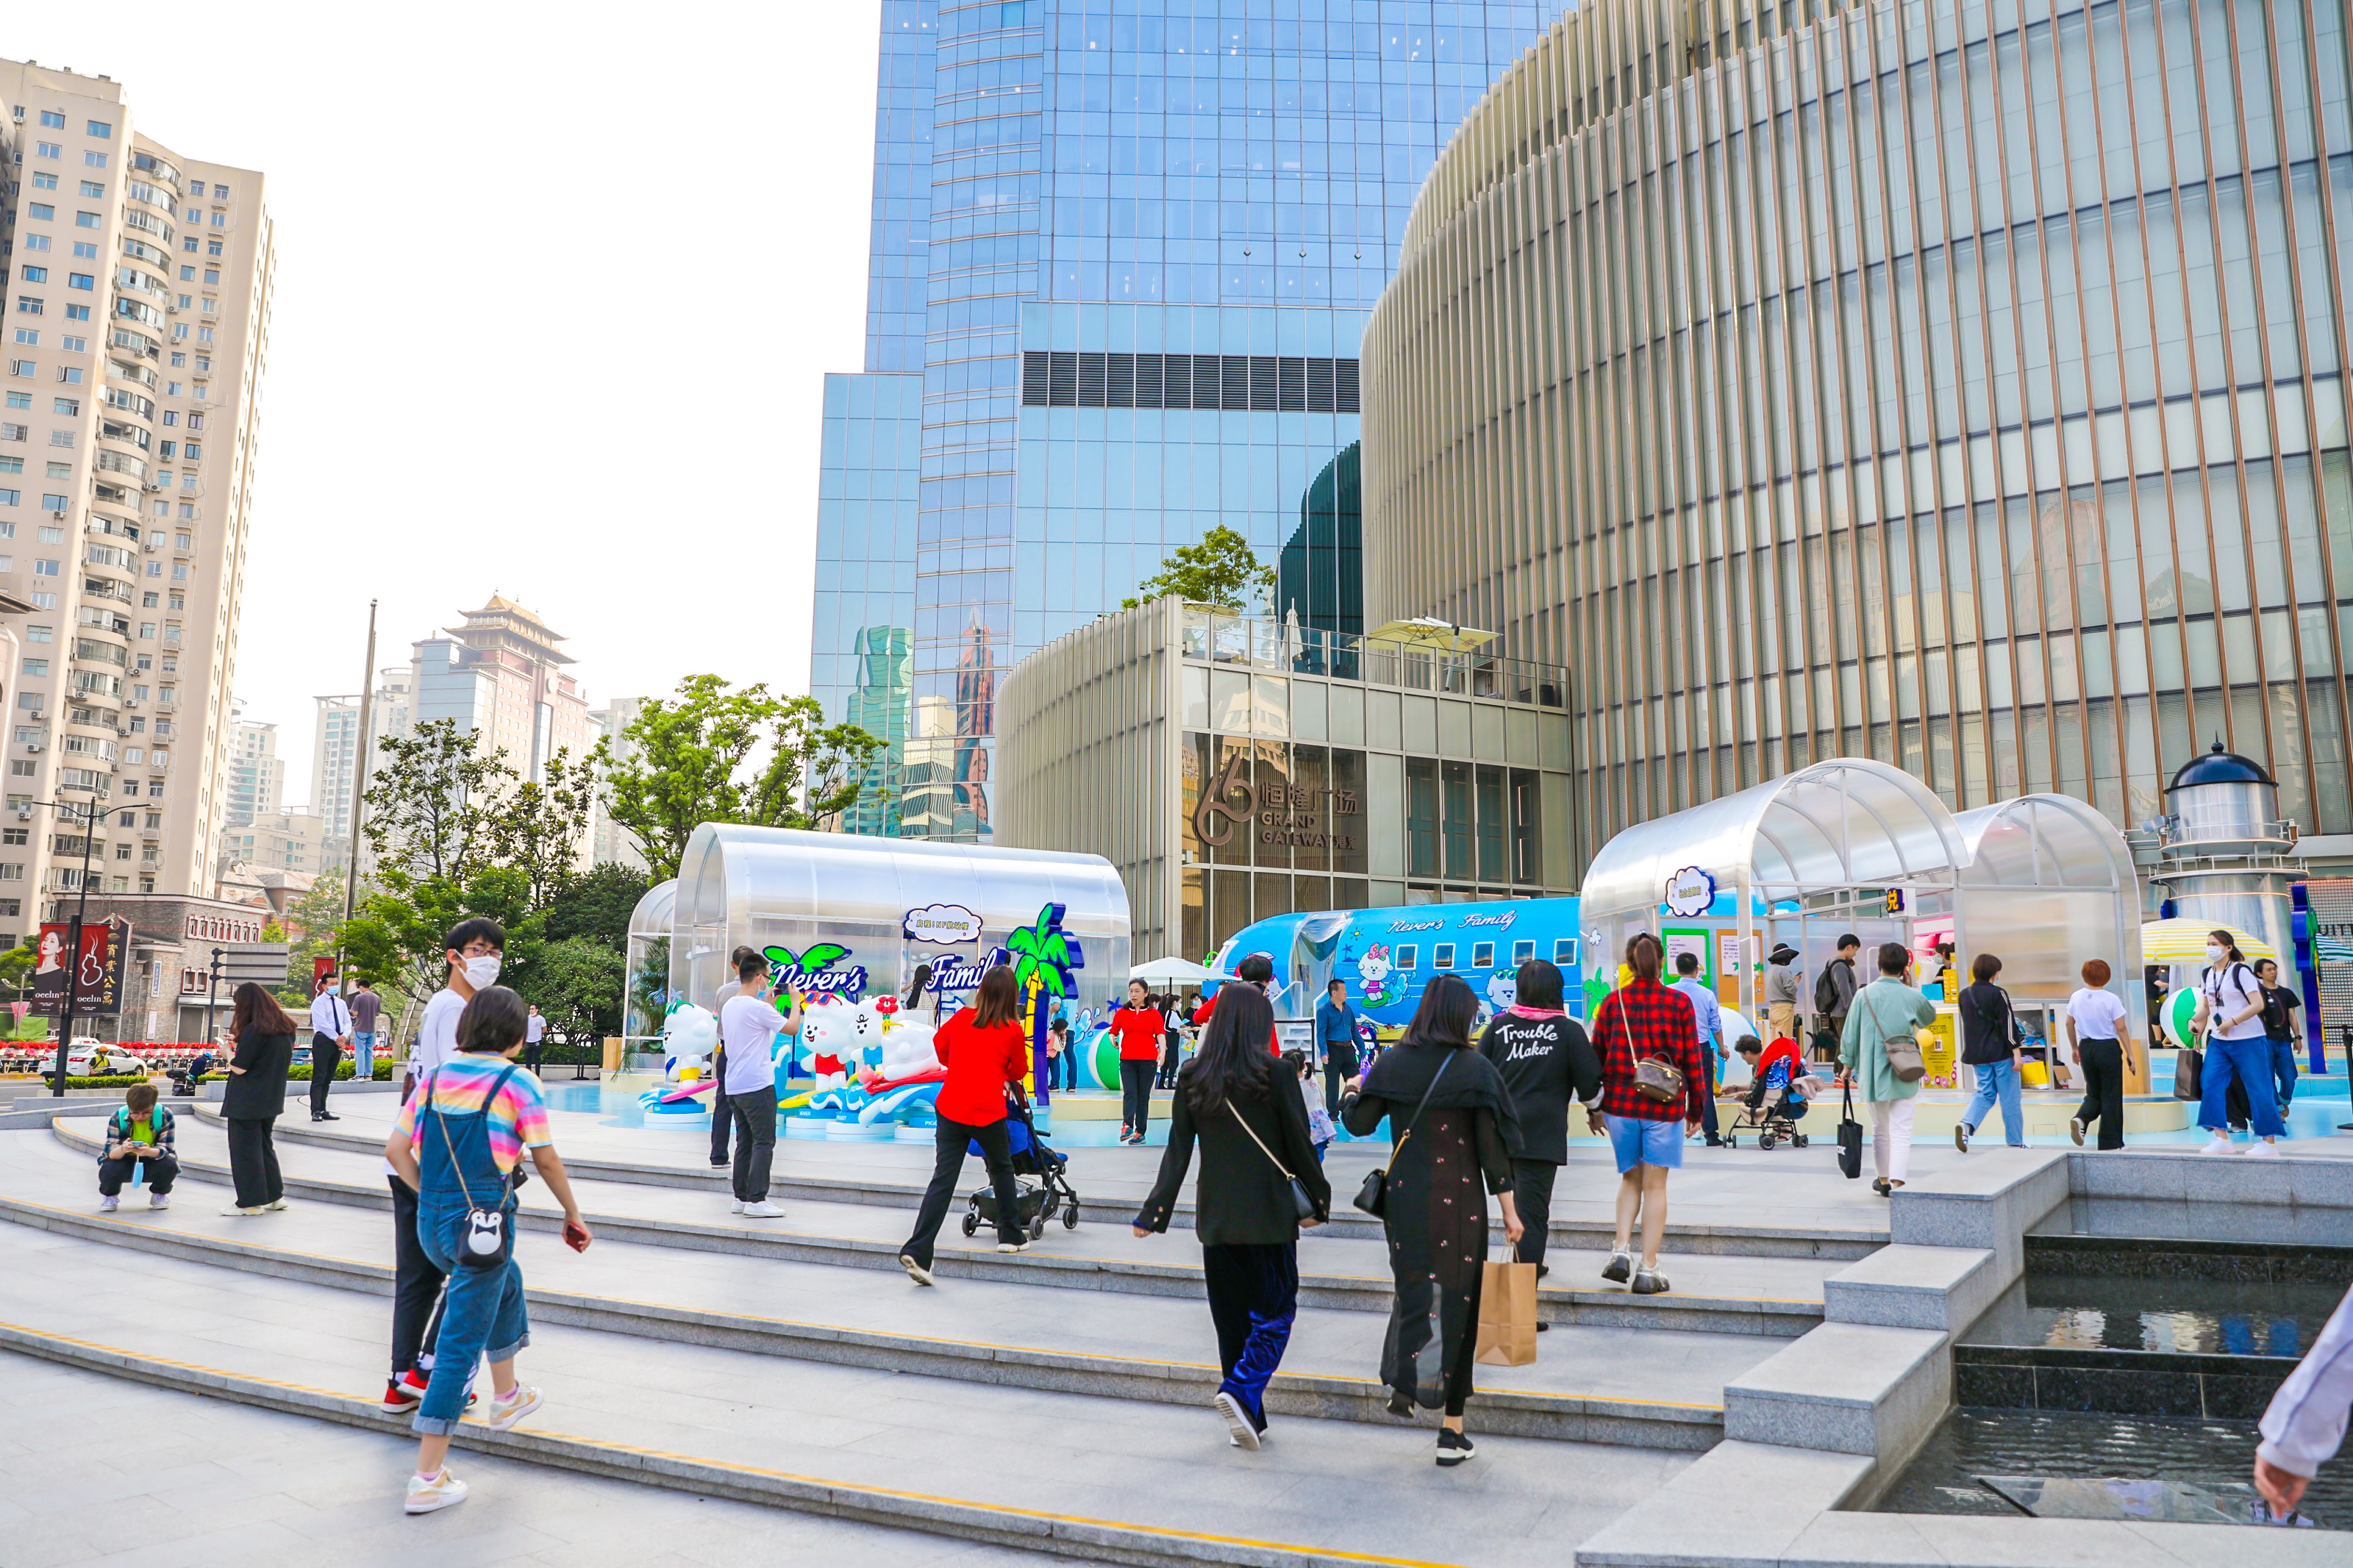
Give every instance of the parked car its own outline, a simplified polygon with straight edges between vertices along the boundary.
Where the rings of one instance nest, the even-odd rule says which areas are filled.
[[[69,1077],[77,1077],[115,1074],[144,1074],[153,1070],[146,1059],[119,1045],[87,1037],[74,1039],[68,1051],[67,1065]]]

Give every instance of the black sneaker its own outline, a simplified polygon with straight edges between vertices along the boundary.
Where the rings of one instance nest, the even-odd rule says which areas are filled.
[[[1441,1427],[1437,1439],[1436,1463],[1440,1467],[1452,1468],[1471,1458],[1475,1454],[1475,1447],[1466,1434]]]
[[[1411,1397],[1401,1392],[1392,1389],[1388,1395],[1387,1409],[1389,1414],[1401,1419],[1414,1419],[1417,1414],[1416,1407]]]

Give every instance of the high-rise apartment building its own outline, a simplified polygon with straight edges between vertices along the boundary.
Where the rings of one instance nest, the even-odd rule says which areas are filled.
[[[295,809],[264,813],[245,825],[227,828],[222,835],[221,869],[226,872],[233,864],[315,876],[327,869],[342,870],[342,863],[327,858],[323,819],[312,813]]]
[[[274,267],[273,237],[261,174],[189,158],[137,132],[127,90],[109,79],[0,60],[0,259],[7,268],[0,395],[0,589],[30,601],[21,659],[5,677],[8,718],[5,829],[0,829],[0,942],[49,912],[42,900],[79,887],[85,846],[78,825],[39,802],[101,803],[107,807],[90,873],[101,890],[199,894],[209,890],[227,804],[225,770],[235,725],[230,704]]]
[[[1524,0],[1141,0],[1114,13],[1097,0],[883,0],[865,372],[827,378],[811,680],[830,716],[873,715],[891,742],[891,810],[849,814],[849,827],[971,839],[988,834],[996,687],[1012,662],[1118,604],[1172,550],[1222,524],[1246,536],[1269,564],[1290,544],[1294,581],[1320,584],[1354,567],[1354,487],[1334,464],[1357,439],[1357,347],[1367,312],[1392,270],[1412,197],[1462,113],[1561,9]],[[1354,584],[1299,598],[1303,620],[1356,605]]]
[[[589,858],[592,864],[617,862],[643,871],[648,867],[636,839],[611,818],[601,793],[592,803],[589,827]],[[589,716],[596,735],[607,742],[609,758],[616,763],[630,761],[636,750],[625,732],[643,710],[644,698],[614,699]]]
[[[354,795],[355,773],[361,765],[359,742],[362,702],[356,694],[316,697],[311,794],[312,812],[322,819],[329,844],[348,842]],[[371,775],[381,761],[380,745],[385,737],[407,735],[410,672],[406,667],[388,667],[379,673],[377,685],[366,705],[369,737],[367,769]]]
[[[278,812],[283,804],[284,762],[276,755],[276,725],[252,722],[235,717],[223,780],[223,829],[242,828],[259,816]]]

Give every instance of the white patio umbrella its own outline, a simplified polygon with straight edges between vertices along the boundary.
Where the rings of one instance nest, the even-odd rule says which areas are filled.
[[[1213,977],[1211,971],[1201,965],[1173,956],[1132,965],[1130,972],[1131,979],[1171,984],[1200,983]]]

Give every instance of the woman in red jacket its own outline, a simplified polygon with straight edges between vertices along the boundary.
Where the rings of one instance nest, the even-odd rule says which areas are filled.
[[[1122,1143],[1138,1146],[1145,1142],[1154,1078],[1158,1065],[1166,1023],[1143,980],[1130,981],[1126,1004],[1113,1010],[1107,1022],[1118,1040],[1123,1095]]]
[[[1027,1247],[1006,1124],[1008,1088],[1022,1082],[1030,1057],[1026,1034],[1018,1020],[1018,993],[1011,968],[999,966],[984,974],[972,1005],[960,1010],[936,1031],[934,1048],[948,1072],[934,1104],[938,1121],[935,1168],[913,1231],[898,1260],[915,1283],[931,1286],[934,1247],[972,1143],[979,1144],[995,1189],[1000,1253],[1019,1253]]]

